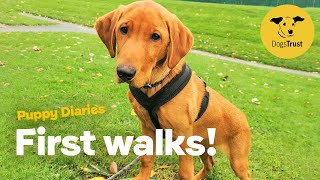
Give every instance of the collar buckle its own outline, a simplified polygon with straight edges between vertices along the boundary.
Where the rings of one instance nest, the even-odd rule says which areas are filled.
[[[143,88],[148,89],[152,88],[153,87],[152,84],[145,84],[143,87]]]
[[[169,75],[171,71],[167,74],[166,74],[164,78],[159,81],[156,82],[152,84],[146,84],[141,88],[149,89],[153,88],[161,84]]]

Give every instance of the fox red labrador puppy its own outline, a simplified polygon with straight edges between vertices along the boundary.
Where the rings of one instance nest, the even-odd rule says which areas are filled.
[[[208,140],[207,128],[216,128],[214,147],[222,151],[229,157],[232,168],[237,176],[241,179],[252,179],[248,167],[248,158],[251,142],[249,125],[244,114],[232,104],[211,88],[205,86],[203,81],[186,66],[185,57],[193,45],[193,36],[187,27],[173,14],[157,3],[150,1],[139,1],[119,8],[99,18],[95,26],[99,36],[107,48],[112,58],[117,55],[117,64],[115,71],[118,83],[124,82],[128,83],[130,87],[128,94],[129,99],[136,113],[140,120],[143,134],[155,139],[155,128],[173,129],[173,137],[182,136],[189,137],[195,135],[205,138],[201,144],[207,148],[211,147]],[[180,179],[204,179],[214,164],[212,157],[205,152],[201,157],[204,167],[194,176],[193,156],[183,155],[179,156],[179,173]],[[136,179],[141,180],[149,179],[154,163],[154,156],[146,155],[141,157],[141,167]],[[145,102],[140,99],[142,95],[146,100],[154,98],[151,102],[166,99],[160,106],[152,109]],[[184,150],[189,147],[186,140],[179,146]],[[170,89],[170,93],[162,92],[162,97],[157,93],[164,89]],[[166,94],[174,94],[169,100]]]

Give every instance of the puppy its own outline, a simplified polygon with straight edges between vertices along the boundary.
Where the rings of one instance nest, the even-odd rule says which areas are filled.
[[[186,139],[194,135],[203,137],[202,145],[207,148],[211,147],[208,140],[207,128],[216,128],[214,148],[224,152],[230,160],[231,166],[237,176],[241,179],[246,180],[252,178],[248,169],[248,158],[251,142],[249,125],[244,114],[232,104],[211,88],[205,86],[203,81],[191,71],[187,82],[180,92],[167,102],[159,107],[156,112],[152,114],[136,99],[131,90],[136,89],[147,98],[151,98],[160,91],[182,74],[186,68],[185,57],[193,45],[193,38],[192,34],[177,17],[160,5],[151,1],[139,1],[119,8],[99,18],[95,25],[98,35],[106,46],[112,59],[117,55],[117,64],[115,71],[117,81],[129,83],[130,89],[127,95],[141,123],[142,134],[152,138],[155,146],[155,131],[157,126],[153,121],[155,115],[161,129],[173,129],[173,137],[185,136],[185,140],[180,146],[184,151],[188,147]],[[194,173],[193,157],[189,155],[179,156],[179,178],[184,180],[199,179],[204,179],[214,164],[213,157],[205,153],[200,156],[204,166],[195,176]],[[140,180],[148,180],[154,164],[154,156],[146,155],[140,158],[141,164],[140,172],[135,179]],[[207,96],[207,106],[205,112],[201,115],[202,103]],[[172,86],[171,89],[177,89],[180,87]],[[204,95],[208,92],[209,96]]]
[[[269,21],[276,23],[274,24],[278,24],[279,26],[278,34],[283,38],[285,38],[290,37],[294,35],[294,30],[297,22],[305,21],[304,20],[304,18],[299,17],[301,16],[298,16],[294,17],[288,17],[282,18],[284,17],[273,18]]]

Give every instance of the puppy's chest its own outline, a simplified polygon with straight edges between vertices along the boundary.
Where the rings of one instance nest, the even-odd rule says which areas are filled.
[[[161,106],[156,112],[157,118],[162,129],[174,129],[178,127],[180,128],[183,127],[187,126],[190,119],[194,116],[196,116],[189,110],[193,108],[188,105],[192,104],[194,103],[188,103],[188,101],[182,102],[177,98]],[[132,104],[137,115],[140,120],[141,121],[147,126],[152,129],[156,129],[151,119],[149,112],[144,108],[135,100],[132,103]]]

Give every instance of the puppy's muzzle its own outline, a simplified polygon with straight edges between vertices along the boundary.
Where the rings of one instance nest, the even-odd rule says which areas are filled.
[[[131,81],[135,75],[136,73],[136,69],[133,67],[129,65],[127,65],[119,64],[117,67],[117,74],[120,79],[126,82]]]

